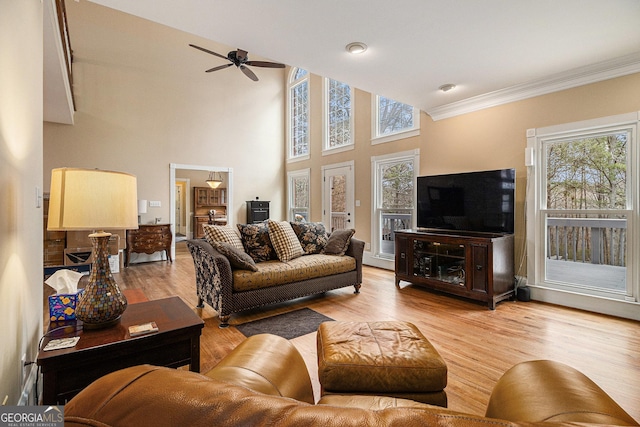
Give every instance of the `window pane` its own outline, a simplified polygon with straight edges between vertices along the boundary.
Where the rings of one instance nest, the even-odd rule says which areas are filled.
[[[308,154],[309,150],[308,135],[309,112],[308,109],[308,82],[304,81],[291,89],[291,148],[292,152],[290,156],[295,157]]]
[[[413,166],[413,162],[408,161],[391,164],[384,164],[380,166],[381,186],[381,207],[385,209],[412,208],[414,203],[413,180],[414,173]]]
[[[350,117],[351,115],[351,94],[349,85],[334,80],[328,79],[328,135],[327,148],[333,148],[352,143],[351,142]]]
[[[395,231],[411,228],[412,224],[412,210],[414,203],[414,160],[405,159],[378,163],[377,168],[378,183],[376,182],[378,198],[378,221],[379,227],[377,231],[378,247],[378,257],[392,259],[395,252],[394,245],[394,235]]]
[[[380,96],[378,98],[378,135],[384,135],[414,128],[413,117],[413,107],[409,105],[397,102],[387,98]]]
[[[308,73],[306,70],[298,68],[295,72],[293,77],[293,81],[295,81],[307,75]]]
[[[627,147],[629,135],[626,131],[598,136],[548,143],[546,148],[547,172],[547,209],[626,209],[626,199],[627,175],[626,169],[627,161]]]
[[[309,182],[307,177],[297,177],[293,179],[293,208],[307,208],[309,205]]]
[[[627,219],[625,215],[604,215],[576,214],[556,215],[546,214],[546,262],[545,267],[546,279],[559,282],[574,284],[605,291],[622,293],[626,292],[626,270],[627,262],[626,243],[628,239],[627,230]]]

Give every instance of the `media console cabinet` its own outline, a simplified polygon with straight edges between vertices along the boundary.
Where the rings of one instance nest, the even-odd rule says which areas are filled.
[[[400,230],[395,232],[395,274],[396,286],[400,288],[400,281],[406,281],[435,290],[487,303],[490,309],[495,309],[497,302],[514,297],[514,235],[431,230],[424,231],[414,230]]]

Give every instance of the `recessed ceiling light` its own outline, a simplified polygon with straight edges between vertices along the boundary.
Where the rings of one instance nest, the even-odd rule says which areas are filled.
[[[347,44],[345,47],[346,51],[353,54],[359,54],[365,52],[367,49],[367,45],[361,42],[354,42]]]
[[[439,90],[440,90],[444,92],[447,92],[455,88],[457,86],[453,84],[445,84],[441,86],[440,85]]]

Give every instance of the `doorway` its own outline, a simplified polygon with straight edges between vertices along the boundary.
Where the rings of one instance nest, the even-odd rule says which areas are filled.
[[[323,221],[326,227],[331,231],[355,227],[354,177],[354,164],[351,160],[351,162],[322,166],[323,184]]]
[[[226,175],[227,224],[232,226],[234,222],[233,209],[233,169],[226,167],[178,164],[170,163],[170,212],[172,236],[172,254],[175,258],[176,250],[176,238],[181,236],[183,230],[185,231],[184,235],[186,239],[193,238],[194,232],[193,224],[194,216],[192,209],[192,199],[191,194],[193,190],[192,185],[199,185],[193,179],[184,176],[190,176],[195,172],[201,172],[204,177],[202,183],[211,172],[218,172]],[[182,210],[183,215],[180,215],[180,221],[177,221],[178,209]],[[182,198],[184,202],[179,204],[178,197]],[[178,185],[181,187],[179,195],[177,189]],[[181,183],[186,183],[183,189]]]
[[[175,219],[174,219],[176,239],[181,240],[188,238],[191,232],[190,230],[191,226],[190,221],[186,220],[190,215],[190,187],[190,180],[176,177],[175,192]]]

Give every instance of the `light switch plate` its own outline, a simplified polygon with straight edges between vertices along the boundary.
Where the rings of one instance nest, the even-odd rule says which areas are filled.
[[[149,204],[150,207],[161,207],[161,202],[159,201],[150,201]]]

